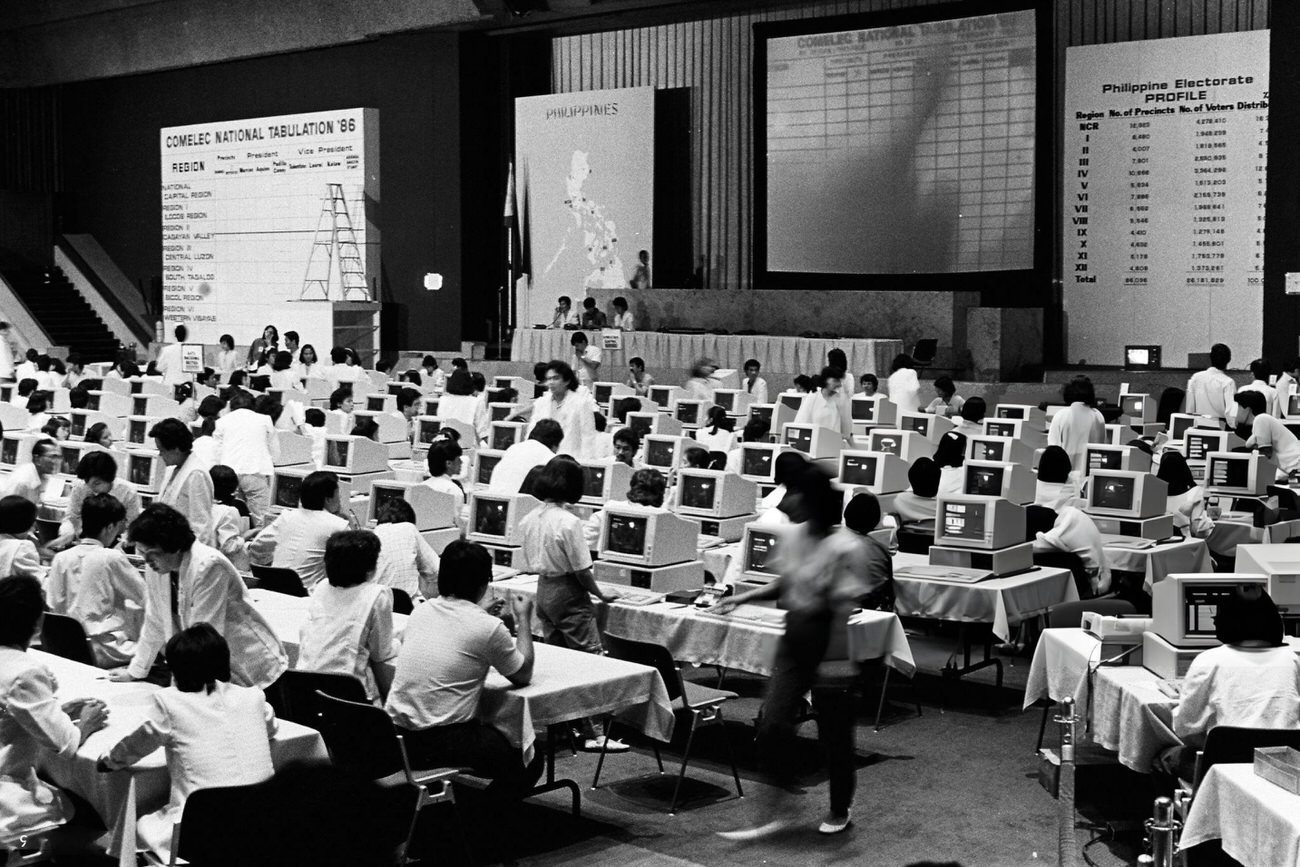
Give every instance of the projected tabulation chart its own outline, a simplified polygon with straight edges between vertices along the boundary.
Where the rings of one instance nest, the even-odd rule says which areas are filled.
[[[1064,136],[1063,292],[1068,321],[1068,359],[1107,364],[1121,363],[1125,344],[1159,344],[1170,366],[1183,366],[1189,353],[1206,351],[1213,342],[1228,343],[1236,358],[1253,359],[1260,351],[1264,231],[1268,142],[1269,39],[1267,30],[1071,48],[1068,52]]]
[[[842,273],[954,272],[1023,269],[1033,266],[1036,64],[1034,11],[861,30],[772,38],[767,43],[766,123],[768,195],[768,266],[770,270]]]

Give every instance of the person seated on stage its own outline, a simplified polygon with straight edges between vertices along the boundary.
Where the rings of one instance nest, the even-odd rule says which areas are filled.
[[[563,438],[563,429],[554,419],[542,419],[534,426],[527,439],[510,446],[505,452],[493,471],[488,489],[495,493],[518,493],[530,470],[546,464],[557,452]]]
[[[887,383],[887,390],[890,401],[894,403],[901,412],[917,412],[920,408],[920,384],[912,357],[904,353],[896,356],[891,365],[891,370]]]
[[[933,386],[937,396],[925,409],[925,412],[942,416],[949,419],[959,415],[966,399],[956,394],[955,384],[949,376],[942,376],[934,381]]]
[[[933,461],[940,471],[939,494],[960,494],[964,492],[965,474],[964,463],[967,444],[967,437],[953,430],[945,433],[940,439],[933,456]]]
[[[686,398],[713,402],[713,392],[719,383],[712,377],[718,366],[712,359],[705,357],[696,361],[690,370],[690,376],[683,386],[687,393]]]
[[[485,792],[498,802],[521,797],[537,782],[543,767],[543,751],[538,749],[532,761],[525,766],[520,749],[479,715],[488,668],[494,668],[515,687],[525,687],[533,680],[533,601],[514,593],[509,602],[518,635],[513,639],[502,621],[479,607],[492,579],[492,558],[486,549],[476,543],[459,540],[449,543],[443,555],[436,596],[416,608],[409,619],[385,708],[402,734],[410,760],[415,767],[469,766],[474,774],[493,780]]]
[[[1067,506],[1081,507],[1084,502],[1080,492],[1080,474],[1073,469],[1073,464],[1067,452],[1059,446],[1047,446],[1040,457],[1037,473],[1036,490],[1034,504],[1056,511]]]
[[[96,494],[111,494],[125,509],[126,520],[128,524],[138,516],[141,510],[140,497],[134,486],[118,477],[118,465],[112,455],[105,451],[86,452],[77,464],[77,477],[83,483],[73,488],[68,498],[67,514],[58,529],[58,538],[51,544],[52,548],[60,549],[73,544],[82,536],[82,506],[87,498]]]
[[[225,638],[209,623],[201,622],[175,633],[166,644],[166,657],[172,673],[172,686],[149,694],[145,720],[99,759],[99,770],[112,771],[130,767],[162,747],[165,751],[171,784],[170,800],[162,809],[139,817],[136,830],[141,844],[169,864],[174,830],[179,825],[189,794],[200,789],[253,785],[270,779],[274,773],[270,745],[278,729],[277,720],[261,688],[232,684],[231,650]]]
[[[629,376],[625,384],[634,389],[635,394],[639,397],[648,397],[649,388],[654,384],[654,378],[647,373],[644,358],[634,357],[629,360]]]
[[[1185,780],[1192,778],[1196,751],[1204,746],[1206,736],[1213,727],[1224,726],[1277,729],[1300,728],[1300,657],[1283,642],[1283,624],[1277,607],[1262,586],[1242,584],[1231,597],[1220,602],[1214,618],[1216,638],[1222,643],[1195,656],[1182,680],[1178,702],[1172,713],[1172,729],[1183,745],[1167,751],[1159,759],[1164,768]]]
[[[367,382],[369,378],[367,372],[356,363],[355,357],[347,348],[336,346],[331,351],[331,365],[325,372],[326,378],[334,384],[336,388],[358,382]]]
[[[105,727],[109,716],[105,705],[100,699],[59,699],[57,682],[48,668],[26,652],[38,631],[45,607],[40,583],[34,576],[4,573],[0,580],[0,840],[17,841],[26,833],[65,823],[73,814],[73,806],[61,792],[38,777],[36,768],[54,756],[70,759],[90,735]]]
[[[919,457],[908,469],[909,490],[895,495],[894,510],[905,524],[910,523],[935,520],[937,510],[937,497],[941,474],[940,469],[930,457]]]
[[[610,326],[625,332],[636,331],[634,315],[629,311],[629,306],[626,298],[619,296],[614,299],[612,303],[615,313]]]
[[[416,517],[413,507],[403,499],[388,500],[381,506],[374,532],[382,544],[375,570],[375,582],[403,591],[413,600],[436,595],[436,581],[440,566],[440,558],[416,528]]]
[[[960,411],[954,421],[956,431],[967,436],[974,436],[983,435],[984,431],[983,423],[988,409],[984,398],[976,396],[964,401]]]
[[[586,460],[612,462],[614,457],[614,450],[613,435],[607,431],[608,422],[606,417],[603,413],[595,412],[594,416],[595,434],[588,445]]]
[[[1269,415],[1274,415],[1273,410],[1276,404],[1277,396],[1277,389],[1267,383],[1271,375],[1271,366],[1266,359],[1256,359],[1250,363],[1249,368],[1252,375],[1252,381],[1246,385],[1239,387],[1241,391],[1251,390],[1261,392],[1265,397],[1265,410]]]
[[[768,403],[768,383],[760,376],[761,364],[757,359],[751,358],[744,362],[743,368],[744,378],[741,383],[745,390],[750,396],[752,402],[762,404]]]
[[[769,420],[758,417],[751,417],[728,453],[725,468],[726,472],[739,474],[742,466],[743,444],[767,442],[770,429]]]
[[[396,657],[398,647],[393,638],[393,596],[390,588],[374,580],[381,547],[381,540],[369,530],[350,530],[333,534],[326,543],[325,566],[327,581],[317,586],[311,597],[307,617],[300,629],[297,670],[345,675],[356,678],[364,685],[367,698],[376,704],[388,691],[391,667],[387,664]]]
[[[46,602],[52,612],[75,618],[84,629],[97,665],[104,668],[123,666],[131,662],[139,636],[146,592],[144,580],[123,551],[115,547],[127,524],[127,513],[122,503],[109,494],[95,493],[85,499],[81,509],[78,543],[53,557],[45,584]]]
[[[433,490],[449,494],[456,500],[456,526],[463,530],[467,519],[466,495],[457,478],[461,473],[463,450],[457,442],[448,439],[431,442],[427,456],[427,465],[430,477],[421,483]]]
[[[572,299],[568,296],[560,296],[557,301],[557,305],[555,309],[550,327],[558,329],[569,328],[577,328],[580,324],[580,316],[578,312],[572,309]]]
[[[606,315],[603,311],[599,310],[595,299],[587,296],[582,303],[583,311],[581,315],[581,324],[584,329],[599,329],[606,328],[608,320]]]
[[[27,498],[15,494],[0,498],[0,575],[21,574],[41,578],[40,559],[35,543],[31,537],[31,531],[35,524],[37,513],[37,505]]]
[[[810,393],[814,391],[816,387],[815,378],[801,374],[794,377],[792,381],[792,390],[799,393]]]
[[[838,431],[848,445],[852,447],[852,419],[849,409],[840,393],[844,380],[844,371],[840,368],[827,366],[823,369],[818,378],[816,389],[810,398],[804,399],[795,417],[795,423],[817,425]]]
[[[709,408],[707,423],[694,432],[694,439],[710,452],[719,452],[725,454],[730,452],[735,441],[734,421],[722,407],[715,405]]]
[[[33,445],[31,461],[15,468],[4,481],[0,483],[0,488],[5,494],[20,496],[28,500],[35,506],[39,506],[47,483],[61,469],[61,453],[56,443],[52,440],[42,438]]]
[[[787,493],[787,483],[808,464],[808,460],[802,453],[795,451],[781,452],[775,460],[773,476],[775,487],[769,494],[761,499],[758,508],[759,516],[770,517],[780,520],[777,508]]]
[[[1089,598],[1107,593],[1111,585],[1111,570],[1104,551],[1102,536],[1092,518],[1075,506],[1066,506],[1056,511],[1040,506],[1029,506],[1026,510],[1027,530],[1036,552],[1061,551],[1076,554],[1084,565],[1087,585],[1077,587],[1080,598]]]
[[[1078,376],[1063,387],[1063,399],[1067,406],[1056,412],[1049,425],[1047,443],[1062,447],[1070,457],[1075,470],[1082,472],[1085,468],[1087,446],[1091,443],[1106,443],[1105,419],[1095,407],[1096,400],[1093,384],[1087,376]]]
[[[584,536],[591,551],[597,550],[600,537],[605,525],[609,508],[626,508],[631,507],[639,511],[668,512],[664,505],[667,488],[667,481],[665,476],[655,468],[641,468],[632,474],[626,500],[612,501],[605,502],[604,508],[594,511],[584,524]]]
[[[1277,464],[1279,477],[1300,475],[1300,440],[1278,419],[1266,413],[1266,396],[1260,392],[1243,390],[1236,393],[1235,400],[1237,407],[1236,422],[1241,433],[1249,428],[1249,435],[1245,444],[1248,448],[1257,451]]]
[[[637,467],[636,456],[641,444],[639,433],[627,427],[623,427],[614,433],[612,438],[613,460],[631,467]]]
[[[1224,344],[1218,343],[1212,346],[1210,352],[1210,367],[1193,375],[1188,382],[1185,412],[1223,420],[1231,427],[1233,420],[1233,396],[1237,389],[1235,381],[1225,372],[1231,360],[1231,349]]]
[[[590,388],[591,384],[597,380],[603,354],[601,349],[597,346],[590,344],[584,332],[577,332],[572,335],[571,340],[574,357],[574,367],[580,386]]]
[[[433,355],[426,355],[422,360],[422,364],[423,378],[427,380],[430,388],[436,393],[440,393],[445,386],[446,378],[445,372],[440,369],[438,361]]]
[[[248,549],[252,563],[294,570],[308,591],[325,577],[324,554],[326,541],[334,533],[349,529],[350,523],[345,504],[341,503],[338,476],[328,471],[317,471],[308,475],[301,483],[299,509],[285,509],[268,525],[257,534]]]
[[[867,397],[874,396],[879,392],[879,381],[876,375],[871,373],[863,373],[859,379],[859,388],[862,395]]]
[[[1195,481],[1185,457],[1181,453],[1171,450],[1164,453],[1160,460],[1157,476],[1166,482],[1168,489],[1167,512],[1173,515],[1174,530],[1192,538],[1208,538],[1214,528],[1214,522],[1207,514],[1204,501],[1204,488]]]

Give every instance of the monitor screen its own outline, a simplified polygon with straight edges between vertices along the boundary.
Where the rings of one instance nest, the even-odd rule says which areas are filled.
[[[680,482],[681,486],[680,503],[682,507],[698,509],[712,509],[714,505],[714,500],[717,487],[717,478],[691,475],[683,477]]]
[[[371,513],[377,520],[382,513],[383,508],[390,502],[404,500],[405,488],[386,486],[377,484],[372,487]]]
[[[505,402],[505,393],[508,386],[503,387],[494,387],[486,390],[487,399],[487,403],[500,402]]]
[[[807,453],[811,451],[812,428],[800,426],[786,427],[785,435],[786,443],[797,450]]]
[[[1300,415],[1300,393],[1295,393],[1290,395],[1288,400],[1287,415],[1290,416]]]
[[[972,458],[976,460],[995,462],[1002,462],[1007,459],[1004,455],[1005,443],[994,441],[977,441],[973,445]]]
[[[1026,414],[1025,407],[1010,405],[999,405],[996,411],[996,417],[1008,419],[1024,419]]]
[[[1144,395],[1126,395],[1121,396],[1121,409],[1123,414],[1131,416],[1139,416],[1143,414],[1144,408]]]
[[[510,501],[506,499],[499,499],[480,497],[476,499],[474,532],[485,535],[501,537],[505,536]]]
[[[512,413],[512,409],[510,405],[494,405],[489,407],[490,413],[490,421],[504,421],[508,419]]]
[[[299,507],[300,490],[303,479],[297,475],[277,474],[276,478],[274,506],[290,509]]]
[[[964,493],[971,495],[994,496],[1001,496],[1003,485],[1004,468],[998,467],[983,467],[971,466],[967,468],[965,489]]]
[[[1190,430],[1186,434],[1185,440],[1186,444],[1186,456],[1188,460],[1205,460],[1208,453],[1219,449],[1221,437],[1214,435],[1202,435]]]
[[[1211,460],[1206,480],[1209,485],[1234,488],[1245,488],[1249,486],[1250,455],[1244,454],[1227,457],[1216,457]]]
[[[941,519],[943,535],[948,537],[975,540],[982,540],[985,536],[985,511],[986,507],[984,503],[963,503],[944,502]]]
[[[72,412],[70,415],[70,436],[74,437],[83,438],[87,429],[86,422],[86,415],[82,412]]]
[[[1016,425],[1011,421],[1007,420],[999,421],[990,420],[985,425],[985,430],[987,435],[992,436],[1014,438],[1016,435]]]
[[[1187,637],[1216,637],[1215,618],[1218,606],[1231,597],[1238,590],[1235,584],[1206,584],[1188,583],[1184,588],[1185,633]]]
[[[133,395],[142,393],[143,382],[138,380],[130,381],[130,393]]]
[[[490,484],[492,473],[502,457],[494,455],[486,455],[481,453],[478,455],[477,474],[477,483],[485,485]]]
[[[75,475],[81,455],[81,449],[64,445],[61,449],[61,467],[60,472],[69,475]]]
[[[645,461],[648,466],[672,468],[675,466],[675,444],[669,441],[651,440],[646,445]]]
[[[729,413],[734,411],[736,394],[732,392],[724,392],[715,392],[714,399],[714,403],[722,408]]]
[[[802,405],[804,397],[802,393],[783,393],[780,397],[781,404],[796,411],[800,409]]]
[[[1096,508],[1119,510],[1128,510],[1132,508],[1134,502],[1136,483],[1136,479],[1128,477],[1097,476],[1092,481],[1092,505]]]
[[[750,530],[748,541],[748,545],[745,552],[746,560],[746,571],[775,574],[774,570],[768,567],[768,563],[775,553],[776,543],[776,537],[773,533]]]
[[[606,404],[610,401],[612,394],[612,385],[606,384],[597,384],[594,389],[595,399],[598,404]]]
[[[132,398],[133,415],[146,415],[148,411],[148,396],[137,396]]]
[[[348,462],[350,443],[346,441],[336,440],[326,440],[326,452],[325,465],[337,467],[346,467]]]
[[[693,425],[698,424],[700,405],[696,402],[679,402],[676,407],[676,419],[686,425]]]
[[[640,409],[640,400],[634,396],[620,396],[611,400],[611,414],[615,420],[621,423],[625,423],[627,414]]]
[[[0,449],[0,463],[8,465],[13,465],[17,463],[17,459],[19,442],[15,439],[11,439],[5,438]]]
[[[876,402],[868,400],[853,400],[851,403],[851,412],[853,421],[867,422],[871,422],[875,420],[875,416]]]
[[[772,405],[763,405],[761,406],[755,406],[750,408],[750,417],[760,419],[767,421],[770,426],[773,409]]]
[[[870,486],[875,484],[877,458],[871,456],[851,455],[844,455],[840,479],[841,483],[848,485],[863,485]]]
[[[385,405],[385,396],[379,395],[370,395],[367,399],[366,407],[368,411],[375,412],[380,412],[384,411]]]
[[[89,391],[102,391],[103,383],[103,379],[84,379],[79,382],[79,386]]]
[[[871,442],[872,450],[900,456],[902,441],[898,435],[889,435],[876,433],[872,435]]]
[[[419,425],[419,442],[426,444],[431,443],[441,429],[441,422],[436,420],[422,420]]]
[[[271,378],[269,375],[252,375],[248,380],[250,389],[257,391],[265,391],[270,388]]]
[[[516,443],[516,430],[510,427],[494,426],[492,429],[491,449],[503,451]]]
[[[146,440],[146,429],[147,423],[143,420],[137,420],[130,421],[128,436],[130,442],[138,444],[144,444]]]
[[[93,411],[99,411],[101,407],[101,399],[102,395],[99,393],[92,393],[88,396],[86,409]]]
[[[673,386],[651,386],[649,390],[649,399],[660,406],[667,406],[671,401]]]
[[[1171,440],[1182,440],[1187,430],[1193,426],[1195,420],[1190,416],[1171,416],[1169,434]]]
[[[930,418],[925,416],[908,416],[901,419],[901,423],[900,427],[905,430],[915,431],[923,436],[927,435],[929,431]]]
[[[646,437],[652,433],[652,420],[647,416],[634,414],[627,422],[628,428],[642,438]]]
[[[643,556],[648,522],[648,517],[617,514],[608,514],[607,552],[636,556]]]
[[[1117,450],[1088,448],[1087,453],[1087,466],[1089,471],[1102,470],[1118,470],[1123,468],[1123,453]]]
[[[742,447],[741,462],[741,475],[770,478],[772,476],[774,455],[770,449],[760,448]]]
[[[152,462],[152,457],[147,455],[131,455],[129,466],[129,479],[132,484],[139,486],[148,486],[150,481]]]
[[[599,498],[604,496],[604,487],[607,467],[583,465],[584,486],[583,497]]]

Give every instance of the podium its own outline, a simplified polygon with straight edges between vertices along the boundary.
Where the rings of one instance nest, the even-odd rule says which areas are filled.
[[[380,316],[382,304],[377,302],[305,300],[287,302],[288,315],[286,321],[293,322],[303,344],[311,343],[317,350],[318,358],[328,358],[330,349],[336,346],[350,347],[356,350],[364,366],[373,364],[380,346]]]

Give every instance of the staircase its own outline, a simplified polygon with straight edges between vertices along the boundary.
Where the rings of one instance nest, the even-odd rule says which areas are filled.
[[[84,361],[89,362],[114,360],[118,345],[118,340],[85,300],[73,287],[61,269],[53,265],[46,269],[21,268],[7,269],[3,274],[30,312],[56,345],[65,346],[79,353]]]

